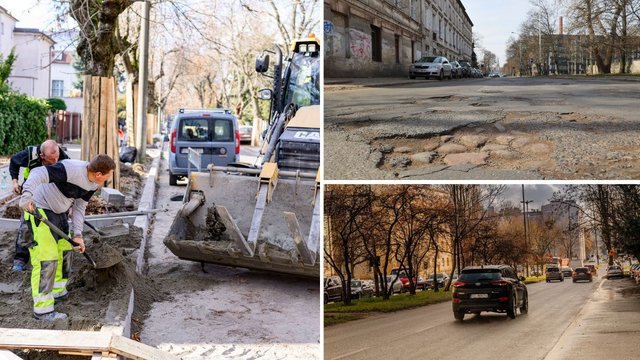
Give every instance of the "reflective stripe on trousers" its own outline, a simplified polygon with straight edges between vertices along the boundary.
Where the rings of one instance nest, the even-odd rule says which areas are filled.
[[[31,280],[32,293],[34,304],[34,313],[43,314],[54,311],[54,297],[66,295],[66,285],[69,273],[72,245],[64,239],[56,239],[47,225],[26,213],[25,217],[33,234],[34,241],[37,245],[29,249],[32,267]],[[69,229],[65,214],[60,215],[52,214],[50,221],[64,231]],[[44,210],[37,209],[43,217],[48,218]]]

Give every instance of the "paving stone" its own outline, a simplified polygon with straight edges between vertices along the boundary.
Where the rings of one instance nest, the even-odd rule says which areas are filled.
[[[411,160],[414,161],[427,163],[431,163],[434,158],[436,157],[436,153],[434,152],[429,151],[427,152],[423,152],[415,154],[411,156]]]
[[[485,152],[492,151],[490,152],[497,151],[501,151],[509,149],[507,145],[495,144],[487,144],[483,147],[482,147],[481,151]]]
[[[512,159],[518,157],[519,153],[513,151],[507,150],[496,150],[491,152],[491,157],[494,158]]]
[[[542,143],[534,143],[528,145],[524,147],[524,152],[532,154],[545,154],[551,152],[551,148],[548,144]]]
[[[478,153],[466,153],[450,154],[445,156],[444,161],[446,164],[451,165],[465,164],[484,165],[488,156],[487,153],[480,152]]]
[[[453,143],[447,143],[437,148],[437,152],[441,154],[447,154],[462,153],[468,150],[467,149],[467,148],[462,145]]]
[[[458,141],[462,144],[470,148],[477,148],[482,146],[488,141],[488,137],[483,135],[464,135],[460,137]]]
[[[437,149],[440,145],[437,141],[433,141],[433,142],[428,143],[422,148],[426,151],[433,151]]]
[[[495,143],[502,145],[509,145],[515,138],[514,136],[506,135],[499,135],[494,139]]]
[[[409,147],[403,146],[405,147],[398,147],[394,149],[395,152],[402,153],[409,153],[413,151],[414,150],[410,147]]]
[[[393,152],[394,148],[393,146],[389,145],[381,145],[378,150],[380,153],[387,154]]]
[[[511,146],[515,148],[520,148],[525,146],[531,143],[531,139],[530,139],[527,137],[520,137],[518,138],[517,138],[511,142]]]
[[[445,143],[451,140],[454,137],[451,135],[442,135],[440,138],[441,142],[444,143]]]

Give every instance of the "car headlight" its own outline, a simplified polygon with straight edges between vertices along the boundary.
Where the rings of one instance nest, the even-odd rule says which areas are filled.
[[[413,65],[410,65],[410,69],[413,70],[415,69],[415,65],[411,64]]]

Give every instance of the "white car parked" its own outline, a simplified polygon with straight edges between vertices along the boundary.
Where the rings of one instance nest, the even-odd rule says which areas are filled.
[[[446,77],[452,80],[452,66],[446,57],[436,56],[430,56],[426,57],[423,57],[412,64],[409,71],[409,78],[414,79],[418,76],[423,76],[427,79],[432,77],[436,77],[440,80],[442,80]]]

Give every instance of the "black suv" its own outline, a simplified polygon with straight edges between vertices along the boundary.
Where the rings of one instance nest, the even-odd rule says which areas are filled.
[[[528,310],[528,292],[524,282],[524,277],[519,278],[512,267],[505,265],[470,266],[463,269],[458,279],[453,285],[452,303],[455,320],[462,321],[467,313],[479,314],[483,311],[506,313],[513,320],[516,316],[519,307],[521,314],[526,314]]]

